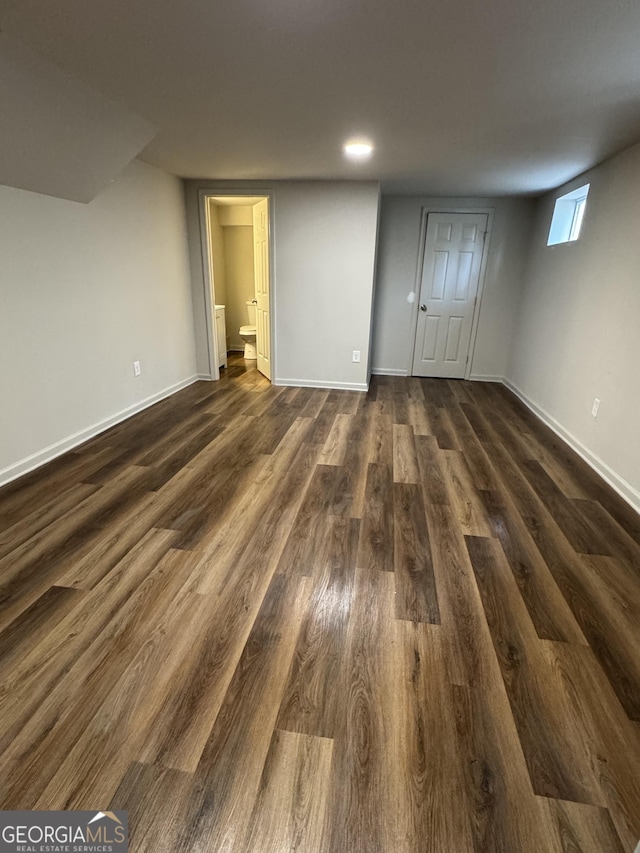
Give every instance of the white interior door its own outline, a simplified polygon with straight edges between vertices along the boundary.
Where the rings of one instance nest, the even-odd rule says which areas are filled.
[[[256,330],[257,368],[266,378],[271,379],[270,315],[269,220],[268,199],[265,198],[253,206],[254,271],[255,280],[256,314]]]
[[[464,378],[468,358],[474,310],[478,289],[484,243],[488,218],[487,214],[428,214],[424,257],[418,308],[418,315],[412,374],[418,376]]]

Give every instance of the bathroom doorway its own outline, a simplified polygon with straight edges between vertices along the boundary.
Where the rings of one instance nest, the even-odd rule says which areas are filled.
[[[211,315],[209,324],[210,354],[215,356],[215,365],[218,370],[226,366],[228,353],[233,352],[243,356],[248,366],[254,365],[267,379],[271,380],[272,366],[271,323],[270,201],[268,196],[251,196],[216,194],[204,197],[207,239],[206,243],[211,300]]]

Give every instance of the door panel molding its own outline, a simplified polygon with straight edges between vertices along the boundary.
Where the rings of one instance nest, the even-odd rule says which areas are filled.
[[[270,338],[270,318],[271,308],[270,304],[269,235],[269,200],[266,198],[253,205],[252,211],[253,221],[254,269],[254,279],[256,306],[256,333],[257,369],[267,378],[271,380]]]
[[[474,352],[477,338],[478,324],[483,295],[487,264],[493,227],[494,207],[470,207],[439,205],[433,207],[423,206],[421,210],[418,247],[416,255],[416,264],[413,290],[415,295],[411,320],[410,339],[413,343],[408,354],[407,369],[405,375],[412,376],[415,347],[415,343],[419,312],[419,297],[421,286],[424,261],[427,225],[429,215],[436,214],[483,214],[487,215],[486,235],[479,277],[475,308],[473,317],[469,347],[469,355],[464,378],[469,379],[472,373]]]

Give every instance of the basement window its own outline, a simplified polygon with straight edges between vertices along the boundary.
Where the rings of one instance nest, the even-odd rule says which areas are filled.
[[[547,242],[549,246],[578,240],[583,221],[590,184],[588,184],[560,197],[556,200],[550,228]]]

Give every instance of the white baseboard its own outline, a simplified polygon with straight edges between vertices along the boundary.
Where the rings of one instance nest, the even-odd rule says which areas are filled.
[[[45,464],[137,413],[201,379],[200,375],[194,375],[190,377],[164,389],[101,421],[71,435],[15,463],[0,471],[0,487]],[[208,379],[211,377],[202,377]]]
[[[479,381],[497,383],[505,383],[504,377],[496,375],[490,375],[474,374],[472,373],[469,377],[469,381]]]
[[[503,384],[517,396],[524,404],[565,442],[636,511],[640,513],[640,492],[588,448],[567,430],[553,417],[529,398],[510,380],[504,379]]]
[[[282,378],[276,378],[272,383],[277,386],[305,387],[338,390],[352,390],[364,392],[368,391],[368,383],[348,383],[335,381],[309,380]]]
[[[372,368],[370,372],[374,375],[391,376],[409,376],[409,371],[405,369],[396,369],[376,368]]]

